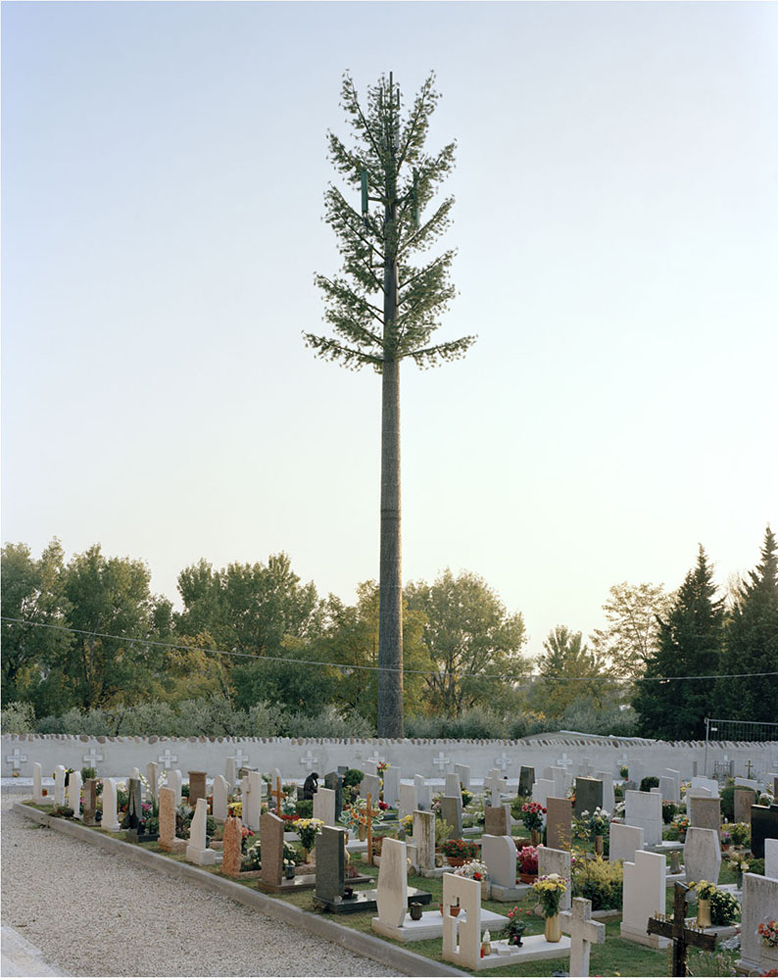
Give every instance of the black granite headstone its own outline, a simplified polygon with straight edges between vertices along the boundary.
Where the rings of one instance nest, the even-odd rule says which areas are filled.
[[[603,780],[578,777],[575,783],[575,816],[579,818],[585,810],[591,817],[598,807],[602,808],[603,802]]]
[[[137,832],[140,823],[142,819],[141,798],[141,784],[140,779],[134,778],[128,779],[128,792],[127,825],[129,829]]]
[[[531,796],[532,786],[535,782],[535,772],[534,767],[521,766],[520,770],[518,792],[518,796],[527,797]]]
[[[316,898],[327,903],[333,903],[341,900],[344,893],[345,881],[345,846],[347,835],[347,830],[324,826],[317,839],[316,850]]]
[[[778,804],[774,804],[768,807],[764,806],[752,805],[751,810],[751,850],[755,858],[762,860],[765,856],[765,839],[778,839]]]
[[[341,775],[337,772],[329,772],[324,777],[324,787],[335,792],[335,819],[337,822],[340,818],[342,810],[342,780]]]

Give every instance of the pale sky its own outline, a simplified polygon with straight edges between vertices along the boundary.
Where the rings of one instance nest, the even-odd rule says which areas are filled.
[[[648,581],[676,589],[704,544],[720,581],[756,565],[766,523],[778,530],[776,379],[778,284],[778,8],[775,3],[188,3],[4,3],[2,7],[3,541],[25,541],[37,555],[55,534],[70,555],[101,541],[105,553],[147,560],[154,590],[175,599],[179,570],[203,557],[218,567],[286,551],[301,578],[352,603],[356,583],[378,576],[380,378],[315,360],[301,331],[324,332],[322,300],[312,274],[338,271],[334,234],[322,220],[324,190],[336,176],[327,161],[325,132],[350,133],[339,103],[341,74],[349,68],[360,92],[391,69],[408,103],[431,69],[443,98],[430,128],[429,149],[457,139],[457,168],[444,189],[457,197],[447,244],[459,249],[452,272],[459,294],[435,339],[478,333],[479,341],[464,360],[423,373],[408,363],[402,373],[404,580],[432,579],[443,569],[477,571],[526,622],[533,655],[559,622],[586,634],[605,623],[601,608],[613,583]]]

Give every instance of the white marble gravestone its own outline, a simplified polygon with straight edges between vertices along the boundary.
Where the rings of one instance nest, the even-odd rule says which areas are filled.
[[[66,770],[64,766],[58,765],[54,771],[55,786],[54,793],[54,805],[65,806],[65,780]]]
[[[515,888],[516,884],[517,854],[516,846],[511,836],[497,836],[484,834],[481,839],[481,862],[486,863],[493,888],[496,884],[501,888]]]
[[[41,764],[36,761],[33,765],[33,802],[36,804],[41,805],[46,801],[43,792],[42,781],[43,777]]]
[[[226,760],[225,769],[225,777],[231,789],[236,786],[238,781],[237,767],[237,757],[233,756],[228,756]]]
[[[385,769],[382,777],[383,781],[383,796],[384,800],[391,808],[397,805],[399,798],[400,777],[401,771],[400,767],[390,765]]]
[[[68,787],[68,806],[74,811],[74,817],[79,818],[81,813],[81,807],[80,800],[82,785],[82,777],[79,771],[70,772]]]
[[[462,801],[461,787],[457,773],[447,773],[445,776],[445,796],[457,797]]]
[[[569,911],[571,907],[571,855],[569,851],[541,846],[538,849],[538,876],[553,874],[557,874],[568,882],[567,890],[560,896],[560,911]]]
[[[613,862],[618,860],[634,862],[635,852],[644,848],[644,832],[642,827],[634,827],[619,823],[610,823],[610,832],[609,860]]]
[[[222,774],[217,774],[214,778],[212,794],[213,795],[212,812],[214,817],[217,821],[222,823],[226,820],[228,813],[228,805],[229,785],[227,780]]]
[[[625,794],[626,807],[625,812],[625,823],[629,825],[643,828],[645,845],[649,846],[660,843],[662,839],[662,799],[661,794],[627,790]]]
[[[778,948],[771,949],[764,945],[758,933],[758,924],[773,920],[778,920],[778,879],[771,878],[747,872],[743,877],[741,938],[741,959],[737,965],[745,972],[761,975],[771,970],[778,969]]]
[[[411,815],[418,807],[417,792],[417,788],[415,784],[406,784],[404,783],[400,785],[400,791],[398,812],[398,816],[401,818],[407,815]]]
[[[765,841],[765,877],[769,878],[778,879],[778,839],[767,838]]]
[[[684,862],[685,874],[687,883],[704,880],[714,884],[718,884],[721,862],[721,851],[719,833],[713,830],[695,827],[688,827],[684,849]]]
[[[656,949],[666,949],[670,941],[659,936],[647,934],[648,919],[657,912],[664,915],[666,899],[666,855],[637,850],[634,862],[624,862],[623,893],[623,910],[620,934],[622,938]]]
[[[403,926],[408,912],[407,859],[405,842],[388,838],[383,840],[377,890],[377,900],[378,922],[395,930]]]
[[[322,820],[325,826],[335,826],[336,802],[336,791],[320,785],[313,797],[313,810],[312,814],[314,818]]]
[[[181,770],[168,770],[166,776],[166,785],[173,790],[176,802],[176,806],[180,805],[181,797],[181,791],[183,779]]]
[[[146,779],[150,795],[154,800],[158,800],[159,767],[158,763],[154,762],[147,763],[146,772]]]
[[[216,851],[206,847],[206,836],[207,804],[206,800],[199,798],[196,804],[194,816],[191,821],[189,839],[186,850],[186,859],[191,862],[203,866],[216,864],[219,857]]]
[[[366,773],[360,785],[359,795],[366,800],[370,794],[372,804],[377,805],[380,793],[380,778],[376,775]]]
[[[455,764],[454,770],[463,788],[470,790],[470,766],[463,764]]]
[[[532,800],[539,803],[546,808],[548,796],[555,796],[555,782],[551,779],[539,779],[532,785]]]
[[[613,786],[613,775],[608,771],[595,771],[595,777],[603,782],[603,802],[602,807],[609,815],[613,815],[615,807],[615,798]]]
[[[414,782],[416,790],[416,801],[414,807],[408,812],[412,812],[416,809],[429,809],[431,802],[431,794],[430,787],[426,782],[425,778],[418,774],[414,774]]]
[[[662,775],[673,780],[675,784],[673,792],[675,795],[668,797],[663,796],[663,799],[669,799],[675,803],[680,803],[680,796],[681,776],[680,771],[668,768],[663,771]]]
[[[702,788],[709,790],[711,796],[719,796],[719,785],[717,780],[699,776],[693,776],[691,782],[691,789]]]
[[[552,795],[558,798],[565,798],[572,785],[572,776],[568,769],[558,766],[550,767],[551,775],[555,785],[555,789]]]
[[[120,832],[120,823],[118,819],[117,794],[118,779],[108,777],[103,780],[102,807],[102,811],[101,826],[103,830],[114,833]]]
[[[590,948],[592,943],[605,944],[605,924],[591,920],[591,901],[577,896],[573,901],[572,911],[561,913],[560,920],[562,931],[570,935],[571,940],[570,977],[588,977],[590,966]]]

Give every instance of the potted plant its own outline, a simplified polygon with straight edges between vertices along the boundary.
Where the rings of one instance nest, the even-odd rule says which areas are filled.
[[[543,815],[548,811],[540,803],[533,801],[522,804],[522,821],[526,829],[530,831],[533,844],[537,846],[540,842],[540,832],[543,827]]]
[[[449,865],[453,867],[460,867],[466,862],[475,859],[478,854],[478,845],[473,841],[466,841],[462,839],[445,840],[441,846],[441,851],[447,859]]]
[[[729,869],[735,872],[736,876],[736,882],[738,890],[742,889],[743,875],[749,870],[750,866],[744,855],[738,852],[731,852],[729,856],[728,865]]]
[[[609,832],[610,814],[600,807],[597,807],[594,812],[588,819],[588,828],[595,838],[595,854],[602,855],[604,850],[604,836]]]
[[[307,863],[309,852],[314,848],[317,836],[320,832],[325,822],[317,818],[305,818],[296,820],[292,825],[299,838],[304,851],[303,861]]]
[[[702,879],[698,882],[693,882],[689,883],[689,889],[696,889],[698,901],[698,908],[696,924],[700,928],[710,928],[712,924],[711,917],[711,900],[717,889],[715,884]]]
[[[521,883],[532,884],[537,880],[538,874],[538,848],[534,846],[522,847],[518,855],[518,859]]]
[[[509,946],[514,946],[521,947],[523,944],[523,935],[527,927],[527,923],[521,918],[522,910],[517,905],[507,913],[509,921],[504,931]],[[528,915],[529,911],[524,914]]]
[[[291,844],[285,842],[283,846],[283,864],[284,874],[287,879],[293,879],[295,876],[295,871],[297,860],[297,854],[294,848]]]
[[[678,813],[673,819],[672,826],[677,833],[679,841],[684,842],[689,825],[689,819],[687,815]]]
[[[733,894],[729,892],[717,889],[710,898],[710,909],[712,926],[728,926],[739,920],[741,912],[741,908],[740,904]]]
[[[552,943],[559,942],[562,934],[559,919],[559,913],[561,897],[568,889],[568,881],[557,874],[550,874],[539,877],[532,887],[541,904],[546,921],[544,934],[547,942]]]

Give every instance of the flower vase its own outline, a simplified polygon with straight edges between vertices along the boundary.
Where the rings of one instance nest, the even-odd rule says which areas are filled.
[[[309,852],[307,848],[303,848],[303,863],[307,864],[309,861]]]
[[[671,852],[670,856],[671,860],[670,871],[671,874],[681,874],[681,852],[677,850]]]
[[[736,872],[736,887],[738,891],[742,891],[743,883],[743,873],[740,866]]]
[[[604,835],[595,835],[595,854],[601,856],[603,855],[604,851]]]
[[[710,928],[712,924],[711,920],[710,901],[711,900],[699,898],[696,925],[701,928]]]
[[[361,841],[365,841],[367,837],[367,828],[365,824],[360,823],[358,830],[358,839]]]
[[[537,829],[533,829],[529,832],[531,833],[531,838],[532,846],[538,846],[540,843],[540,833]]]
[[[547,942],[552,943],[558,943],[561,939],[562,934],[559,914],[558,912],[553,915],[546,918],[544,935]]]
[[[422,917],[423,906],[417,902],[412,902],[410,905],[410,916],[412,920],[416,921],[420,921]]]
[[[490,899],[491,893],[491,882],[488,877],[484,877],[481,881],[481,897],[482,901],[486,901]]]

